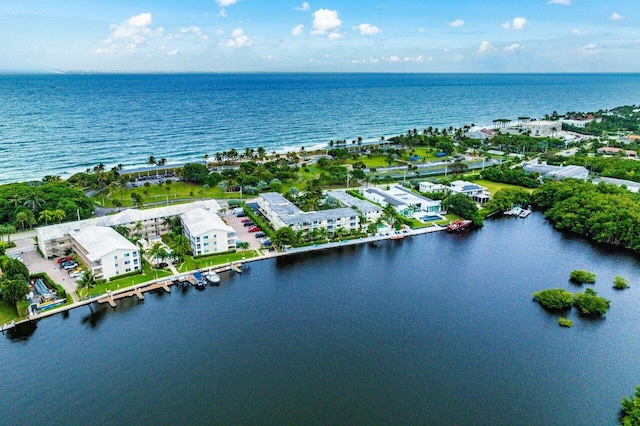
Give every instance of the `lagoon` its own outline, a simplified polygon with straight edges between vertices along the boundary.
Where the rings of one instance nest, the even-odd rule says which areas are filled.
[[[39,321],[36,325],[0,336],[0,392],[11,402],[0,405],[2,423],[86,424],[253,423],[337,423],[591,425],[616,425],[620,399],[633,393],[640,380],[638,325],[640,320],[640,264],[635,256],[594,245],[588,241],[556,232],[537,212],[526,219],[488,220],[482,230],[455,234],[439,233],[400,240],[285,257],[252,263],[243,275],[222,275],[222,285],[199,292],[190,287],[148,295],[143,303],[133,298],[119,303],[116,310],[100,305],[94,314],[86,307]],[[598,274],[594,289],[613,302],[605,319],[584,319],[573,310],[566,316],[574,321],[573,329],[558,327],[556,314],[548,313],[531,299],[532,292],[556,286],[579,292],[580,288],[567,280],[572,269],[588,269]],[[611,289],[614,275],[629,277],[632,287],[622,292]]]

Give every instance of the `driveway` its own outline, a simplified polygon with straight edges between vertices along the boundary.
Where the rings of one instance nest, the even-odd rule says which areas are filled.
[[[31,251],[27,252],[24,252],[21,256],[30,273],[44,272],[56,283],[60,285],[75,299],[76,282],[74,278],[69,277],[67,271],[59,268],[59,266],[56,260],[45,260],[35,251]]]

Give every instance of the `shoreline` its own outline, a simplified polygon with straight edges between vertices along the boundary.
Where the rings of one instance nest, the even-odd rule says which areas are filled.
[[[28,322],[36,321],[77,308],[95,303],[109,295],[113,296],[139,289],[143,289],[153,285],[168,281],[172,281],[187,277],[197,271],[202,272],[214,270],[217,272],[227,272],[232,269],[233,264],[241,263],[243,264],[299,254],[321,251],[339,247],[343,247],[359,245],[387,240],[392,241],[396,241],[394,233],[390,235],[379,235],[338,242],[332,242],[296,248],[289,249],[279,252],[269,253],[259,256],[234,262],[230,262],[211,267],[198,269],[178,274],[151,280],[147,282],[126,287],[117,290],[80,300],[74,303],[40,313],[18,321],[12,321],[11,323],[0,325],[0,333],[6,331]],[[430,234],[436,232],[444,231],[447,228],[437,225],[433,225],[428,227],[413,229],[402,235],[401,239]]]

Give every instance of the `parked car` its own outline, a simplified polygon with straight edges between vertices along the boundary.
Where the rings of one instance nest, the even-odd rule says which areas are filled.
[[[242,219],[241,222],[244,223],[252,221],[250,218],[244,218],[246,219]]]
[[[20,262],[24,263],[23,259],[20,256],[16,255],[14,256],[12,256],[12,258],[19,261]]]
[[[247,227],[251,227],[255,226],[255,223],[251,221],[243,223],[243,226]]]
[[[78,278],[84,275],[84,271],[77,271],[79,272],[74,272],[70,274],[70,277],[73,278]]]
[[[75,264],[70,264],[63,267],[65,270],[70,271],[74,269],[79,266],[77,263],[73,263]]]
[[[236,214],[237,217],[245,217],[247,216],[246,212],[242,211],[242,212]]]
[[[240,213],[243,213],[244,212],[243,208],[239,207],[237,207],[232,210],[232,213],[236,215]]]
[[[256,239],[257,238],[261,238],[265,237],[265,233],[261,231],[260,231],[255,234]]]
[[[83,270],[84,269],[80,266],[79,266],[74,269],[68,272],[71,273],[78,272]]]
[[[67,261],[72,261],[73,259],[72,257],[68,256],[66,257],[64,257],[57,260],[58,265],[59,264]]]
[[[259,232],[262,230],[259,227],[255,226],[251,227],[248,231],[251,233],[255,232]]]

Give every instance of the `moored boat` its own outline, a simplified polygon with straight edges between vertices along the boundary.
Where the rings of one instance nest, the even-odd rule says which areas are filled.
[[[205,276],[206,280],[207,280],[214,285],[218,286],[220,282],[220,278],[218,274],[212,271],[212,272],[207,273]]]
[[[471,226],[472,222],[471,220],[461,220],[459,219],[452,222],[447,226],[446,230],[450,232],[463,230],[470,226]]]

